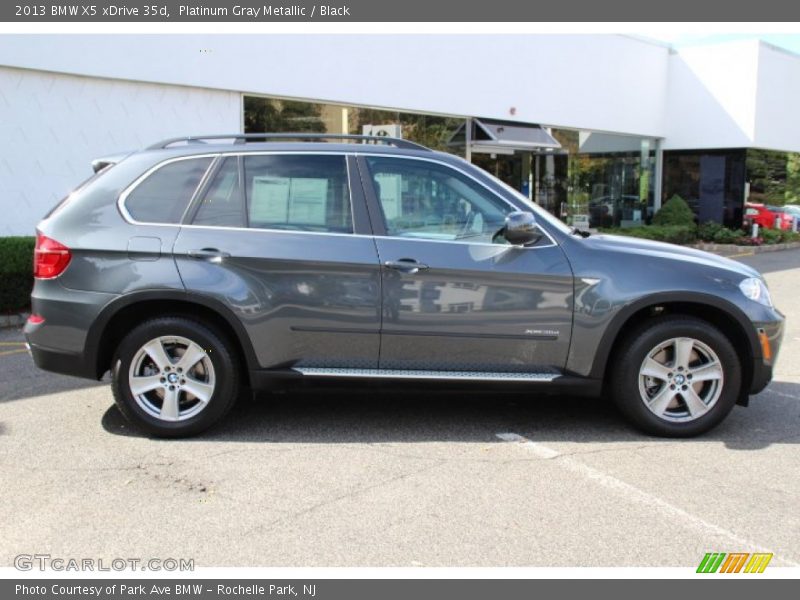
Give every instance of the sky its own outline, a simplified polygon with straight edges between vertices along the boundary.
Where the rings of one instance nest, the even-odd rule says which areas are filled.
[[[650,37],[668,43],[677,48],[689,46],[705,45],[730,41],[754,39],[758,38],[771,44],[800,55],[800,34],[786,34],[782,33],[764,34],[751,33],[715,34],[677,33],[673,34],[660,32],[647,34]]]

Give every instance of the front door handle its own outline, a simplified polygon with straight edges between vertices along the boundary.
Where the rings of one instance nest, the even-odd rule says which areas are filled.
[[[403,258],[395,261],[386,261],[384,264],[385,267],[403,272],[405,273],[414,274],[422,270],[428,270],[428,265],[420,263],[413,259],[407,258]]]
[[[187,251],[187,255],[193,258],[205,260],[212,262],[221,262],[222,259],[230,257],[230,253],[222,251],[216,248],[203,248],[201,249],[191,250]]]

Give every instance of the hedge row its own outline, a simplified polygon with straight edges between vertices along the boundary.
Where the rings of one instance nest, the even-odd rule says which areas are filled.
[[[33,275],[32,271],[35,242],[35,237],[0,237],[0,312],[9,312],[27,308],[30,303],[30,295],[33,283]]]
[[[753,245],[773,244],[800,241],[800,233],[794,233],[790,231],[761,228],[759,237],[753,238],[745,231],[738,229],[729,229],[718,223],[712,222],[695,225],[693,212],[688,205],[681,197],[676,195],[666,202],[653,218],[653,225],[628,228],[615,228],[601,229],[602,232],[648,239],[677,244],[688,244],[698,241],[720,244]]]
[[[653,240],[677,244],[689,244],[695,241],[697,236],[696,227],[682,226],[678,225],[664,226],[651,225],[638,227],[617,229],[603,229],[601,232]]]

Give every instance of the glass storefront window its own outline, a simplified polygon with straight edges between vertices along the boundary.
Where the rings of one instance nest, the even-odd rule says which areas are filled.
[[[320,133],[326,133],[330,127],[336,133],[335,128],[328,118],[323,118],[323,106],[315,103],[291,100],[284,100],[250,96],[244,96],[244,133],[283,133],[287,132]]]
[[[588,221],[590,227],[631,227],[649,224],[653,215],[653,188],[655,161],[655,140],[635,137],[585,131],[581,131],[577,133],[578,142],[570,157],[570,214],[575,220]]]
[[[653,190],[655,159],[655,140],[645,138],[552,128],[549,133],[561,144],[561,149],[543,149],[533,152],[518,151],[511,155],[473,154],[473,162],[504,181],[559,218],[576,225],[592,227],[630,227],[649,223],[653,214]]]
[[[696,215],[699,224],[712,221],[736,228],[741,226],[745,191],[746,161],[746,150],[736,149],[732,150],[676,151],[664,152],[663,202],[675,195],[685,199]]]
[[[340,134],[363,134],[378,131],[380,135],[395,135],[434,149],[464,156],[463,149],[446,145],[453,134],[466,120],[460,118],[419,114],[359,107],[250,96],[244,96],[244,133],[292,133],[296,132]]]
[[[547,132],[561,144],[561,148],[513,149],[501,154],[472,151],[472,162],[494,175],[553,214],[568,222],[591,227],[624,227],[649,223],[653,213],[654,139],[548,127]],[[463,156],[467,155],[464,142],[453,142],[454,135],[467,121],[462,118],[410,113],[388,110],[249,96],[244,96],[244,133],[277,132],[308,132],[338,134],[361,134],[379,132],[383,135],[399,136],[434,149]]]

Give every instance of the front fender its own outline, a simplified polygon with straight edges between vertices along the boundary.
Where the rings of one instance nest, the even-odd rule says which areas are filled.
[[[739,307],[722,297],[699,292],[675,291],[649,294],[616,308],[609,305],[609,314],[598,320],[583,318],[576,312],[574,336],[576,340],[581,340],[580,344],[572,344],[567,366],[568,372],[599,379],[603,378],[613,348],[625,326],[635,316],[653,307],[672,304],[691,305],[702,312],[703,306],[725,317],[739,328],[739,333],[748,341],[747,350],[751,359],[760,359],[762,354],[756,330],[750,319]]]

